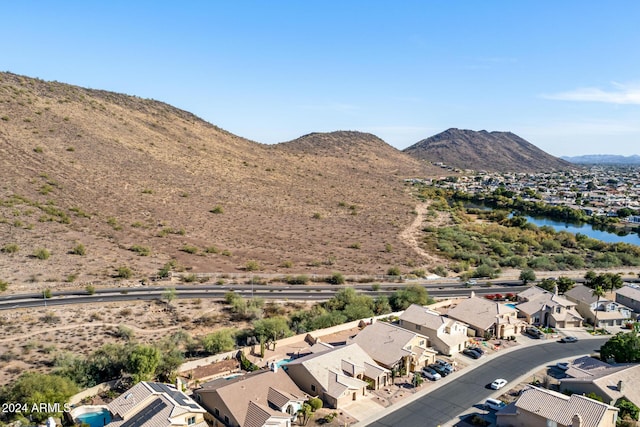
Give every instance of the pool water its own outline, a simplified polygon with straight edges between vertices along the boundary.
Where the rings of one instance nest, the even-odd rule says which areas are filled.
[[[90,412],[77,416],[76,418],[78,422],[87,424],[91,427],[103,427],[111,422],[111,414],[107,409],[103,409],[97,412]]]
[[[281,368],[293,360],[294,359],[288,358],[279,361],[275,363],[278,368]]]
[[[504,305],[506,305],[507,306],[515,309],[516,307],[517,309],[516,304],[508,303]]]

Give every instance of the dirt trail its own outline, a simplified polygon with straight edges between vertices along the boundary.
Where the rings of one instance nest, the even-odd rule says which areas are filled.
[[[417,204],[415,210],[416,216],[413,222],[399,234],[400,239],[422,258],[427,265],[433,265],[437,263],[442,263],[442,260],[434,256],[427,252],[419,246],[419,240],[422,233],[422,226],[429,206],[428,202]]]

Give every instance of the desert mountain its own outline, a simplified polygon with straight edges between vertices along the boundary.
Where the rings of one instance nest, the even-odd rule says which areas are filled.
[[[265,145],[236,136],[189,113],[157,101],[0,72],[0,278],[17,290],[37,286],[60,286],[64,282],[80,284],[113,280],[119,268],[131,269],[134,279],[150,277],[171,260],[188,272],[241,272],[250,266],[262,273],[383,273],[392,265],[408,270],[423,263],[419,256],[399,235],[414,219],[415,200],[402,180],[409,177],[432,176],[441,172],[399,151],[373,135],[356,132],[314,133],[283,144]]]
[[[442,162],[449,166],[465,169],[507,172],[534,172],[569,169],[572,165],[545,152],[511,132],[495,132],[464,130],[452,128],[439,134],[420,141],[404,150],[404,152],[415,158],[435,162]]]

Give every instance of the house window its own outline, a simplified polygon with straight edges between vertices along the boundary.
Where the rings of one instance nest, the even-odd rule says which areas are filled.
[[[220,414],[218,407],[217,409],[216,407],[214,411],[216,416],[219,416]]]
[[[420,340],[419,342],[419,346],[424,346],[425,344],[425,340]]]
[[[196,420],[196,417],[194,416],[192,416],[187,418],[187,425],[191,425],[195,424]]]
[[[313,383],[311,386],[311,390],[314,392],[316,391],[316,387]]]
[[[559,306],[557,307],[556,308],[556,313],[560,313],[561,311],[561,307]]]
[[[226,416],[224,418],[226,424],[228,425],[229,423],[229,418],[230,417]]]
[[[421,325],[416,325],[416,330],[421,330]]]

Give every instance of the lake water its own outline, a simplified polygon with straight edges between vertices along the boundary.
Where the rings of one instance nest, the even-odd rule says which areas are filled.
[[[625,236],[620,236],[616,234],[601,230],[594,229],[591,224],[584,224],[566,223],[550,219],[525,216],[528,222],[532,223],[540,227],[543,226],[549,226],[558,231],[567,231],[575,234],[580,233],[589,237],[609,243],[613,243],[622,242],[636,245],[640,245],[640,236],[635,233],[631,233]]]

